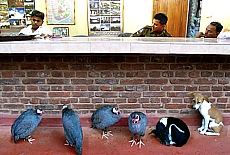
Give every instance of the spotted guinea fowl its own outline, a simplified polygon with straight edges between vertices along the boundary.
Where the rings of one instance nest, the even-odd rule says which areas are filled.
[[[31,137],[32,132],[33,132],[40,122],[42,118],[42,115],[43,111],[44,110],[36,108],[38,109],[29,109],[23,112],[15,121],[11,127],[11,133],[14,139],[15,144],[19,139],[21,139],[22,138],[32,144],[32,141],[36,140]]]
[[[140,148],[142,147],[140,146],[145,144],[141,141],[141,138],[145,135],[147,123],[148,123],[148,120],[145,114],[141,112],[135,112],[131,113],[128,119],[128,123],[129,129],[132,135],[133,135],[133,139],[129,141],[129,142],[133,143],[131,144],[131,148],[134,144],[139,145],[139,149]],[[137,139],[137,143],[136,141]]]
[[[188,127],[181,119],[173,117],[162,117],[158,122],[155,129],[150,132],[150,134],[153,133],[156,135],[161,144],[168,146],[172,145],[178,147],[180,147],[187,143],[188,140],[190,136],[190,132]]]
[[[74,147],[75,147],[77,153],[80,155],[82,154],[82,144],[83,136],[82,129],[81,125],[80,120],[76,112],[69,108],[68,107],[67,105],[63,105],[62,112],[62,120],[64,131],[64,136],[65,134],[67,144],[64,145],[70,145]]]
[[[102,140],[103,138],[104,137],[108,139],[108,136],[112,136],[111,131],[108,131],[108,127],[112,126],[114,124],[119,121],[121,117],[120,111],[117,107],[109,106],[111,105],[107,105],[99,108],[93,113],[91,117],[92,125],[93,128],[100,129],[103,131],[102,134]]]

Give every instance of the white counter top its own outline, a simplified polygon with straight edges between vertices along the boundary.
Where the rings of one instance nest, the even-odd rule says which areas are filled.
[[[0,53],[130,53],[153,54],[219,54],[230,55],[230,39],[226,40],[222,39],[213,39],[191,38],[165,38],[151,37],[147,38],[127,37],[68,37],[64,38],[44,39],[38,39],[26,41],[10,41],[0,42]]]

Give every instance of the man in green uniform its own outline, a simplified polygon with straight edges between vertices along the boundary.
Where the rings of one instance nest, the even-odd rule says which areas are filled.
[[[161,13],[159,13],[155,15],[153,21],[152,26],[148,26],[148,25],[139,30],[131,35],[131,37],[172,37],[171,34],[169,34],[165,28],[166,24],[168,20],[168,18],[165,14]]]

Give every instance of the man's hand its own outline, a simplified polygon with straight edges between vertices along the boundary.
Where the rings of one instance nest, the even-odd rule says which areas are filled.
[[[43,32],[40,36],[45,38],[49,38],[52,37],[48,34],[43,34]]]
[[[205,36],[206,35],[202,32],[198,32],[197,34],[196,32],[196,38],[200,38]]]

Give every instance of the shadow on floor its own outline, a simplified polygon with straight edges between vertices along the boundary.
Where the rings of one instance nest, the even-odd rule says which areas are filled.
[[[109,139],[101,139],[101,131],[87,127],[83,127],[83,155],[131,155],[135,154],[142,155],[225,155],[229,154],[230,136],[228,132],[230,128],[229,126],[225,126],[220,136],[208,136],[200,135],[197,130],[197,127],[189,126],[191,136],[187,144],[182,147],[167,146],[161,145],[154,135],[147,135],[153,128],[147,127],[146,135],[144,136],[143,141],[146,144],[141,149],[136,145],[130,147],[131,143],[128,142],[132,137],[127,127],[112,127],[108,128],[112,131],[113,136],[109,137]],[[10,132],[11,128],[10,126],[0,126],[0,144],[1,148],[0,150],[0,154],[5,155],[69,155],[73,155],[77,154],[74,148],[70,146],[65,146],[65,139],[62,127],[42,127],[38,126],[33,133],[32,137],[36,139],[33,143],[33,145],[20,139],[17,143],[13,143],[13,139]]]

